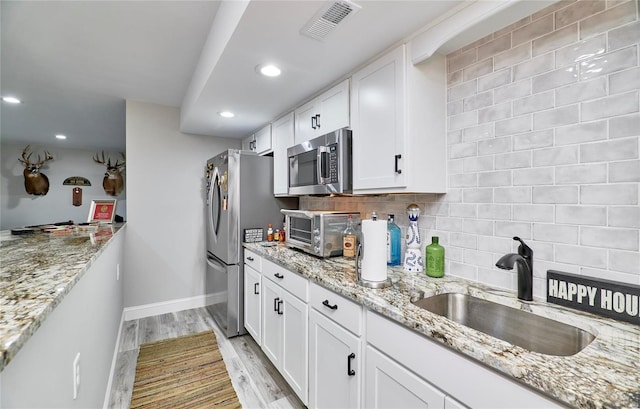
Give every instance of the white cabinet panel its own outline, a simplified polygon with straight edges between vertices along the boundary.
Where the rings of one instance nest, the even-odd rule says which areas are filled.
[[[282,301],[280,295],[281,288],[276,284],[269,280],[264,279],[262,282],[263,295],[262,296],[262,310],[263,314],[262,331],[262,350],[277,368],[281,367],[283,327],[283,321],[278,312],[278,308],[282,309],[280,302]]]
[[[336,130],[350,125],[349,96],[350,81],[346,79],[295,110],[295,145],[313,138]]]
[[[254,339],[258,345],[262,345],[261,318],[262,305],[261,300],[261,274],[248,265],[245,264],[244,269],[244,317],[245,327],[249,333]]]
[[[274,196],[284,196],[288,195],[288,164],[287,149],[295,144],[294,137],[294,113],[292,112],[287,115],[274,122],[272,126],[273,158],[274,174]]]
[[[300,398],[306,404],[308,396],[308,311],[307,304],[301,301],[286,291],[282,290],[281,295],[284,302],[283,307],[283,331],[282,364],[281,371],[285,379]]]
[[[447,409],[468,409],[466,406],[449,396],[445,396],[445,401],[444,408]]]
[[[272,151],[272,143],[271,124],[267,125],[255,133],[254,137],[255,141],[255,150],[259,155],[263,155]]]
[[[299,144],[303,142],[311,139],[318,135],[317,127],[315,124],[316,120],[316,116],[319,112],[318,101],[314,99],[295,110],[295,144]]]
[[[255,142],[255,138],[253,134],[242,140],[242,150],[252,151],[254,152],[256,151]]]
[[[393,360],[369,345],[366,352],[365,408],[387,408],[391,409],[400,408],[410,409],[415,408],[443,409],[445,404],[445,395],[440,391]]]

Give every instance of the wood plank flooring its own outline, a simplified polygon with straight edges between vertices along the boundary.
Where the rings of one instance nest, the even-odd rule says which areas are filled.
[[[135,375],[135,368],[140,344],[201,332],[211,329],[216,335],[220,349],[232,382],[243,408],[304,408],[304,406],[250,335],[246,335],[227,339],[205,308],[199,308],[123,322],[123,324],[114,377],[108,407],[115,409],[125,409],[129,407]]]

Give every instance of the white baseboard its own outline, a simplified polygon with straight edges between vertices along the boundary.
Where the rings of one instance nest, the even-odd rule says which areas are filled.
[[[103,405],[103,409],[107,409],[109,405],[109,400],[111,395],[111,391],[115,369],[116,364],[119,350],[121,337],[123,326],[124,318],[125,314],[123,309],[120,322],[117,336],[113,354],[112,358],[112,362],[105,394],[105,397]]]
[[[124,317],[124,321],[143,318],[168,313],[181,311],[194,308],[198,308],[224,301],[226,297],[226,293],[216,293],[174,300],[125,308],[123,312]]]

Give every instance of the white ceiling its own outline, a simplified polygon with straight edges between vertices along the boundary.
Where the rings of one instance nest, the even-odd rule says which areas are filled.
[[[1,4],[1,91],[3,96],[11,94],[23,100],[23,104],[11,106],[2,102],[0,129],[3,141],[95,149],[122,150],[125,144],[125,98],[183,108],[181,131],[224,137],[243,137],[289,110],[388,48],[405,39],[437,17],[460,5],[461,1],[445,0],[397,1],[355,0],[363,8],[342,23],[322,42],[301,35],[299,31],[326,2],[318,1],[252,1],[248,3],[208,1],[55,1],[39,2],[3,0]],[[265,78],[256,74],[255,66],[266,62],[276,62],[284,71],[279,78]],[[229,121],[216,115],[223,109],[233,110],[237,116]],[[224,13],[244,8],[236,22]],[[56,133],[65,133],[69,139],[61,143],[53,138]],[[231,37],[222,36],[226,28]]]

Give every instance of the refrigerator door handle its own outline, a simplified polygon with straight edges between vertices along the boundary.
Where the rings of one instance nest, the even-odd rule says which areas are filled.
[[[207,257],[206,261],[209,266],[213,269],[219,272],[221,272],[225,274],[227,273],[227,269],[225,265],[219,261],[214,259],[210,257]]]
[[[220,214],[222,205],[221,200],[222,200],[220,190],[220,176],[219,171],[216,166],[213,170],[211,181],[211,187],[209,193],[209,202],[211,207],[207,215],[209,223],[209,228],[216,240],[219,228],[220,220]]]

